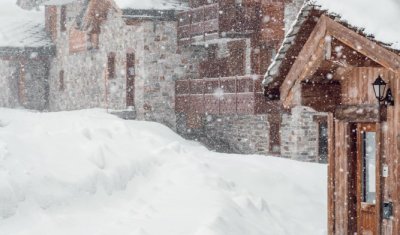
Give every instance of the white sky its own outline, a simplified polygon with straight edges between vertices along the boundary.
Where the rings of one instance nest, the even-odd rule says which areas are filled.
[[[351,25],[362,28],[365,28],[365,33],[374,35],[377,40],[387,43],[393,43],[393,48],[400,49],[400,0],[314,0],[317,4],[330,11],[338,14],[342,16],[344,20],[348,21]]]

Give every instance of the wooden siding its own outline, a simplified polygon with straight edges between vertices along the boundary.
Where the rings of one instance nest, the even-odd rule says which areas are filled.
[[[311,107],[320,111],[325,112],[335,112],[336,106],[340,104],[340,98],[341,83],[334,81],[330,83],[301,83],[301,104],[305,106]]]
[[[175,110],[178,112],[204,114],[256,114],[279,110],[280,106],[270,101],[266,100],[262,93],[261,78],[254,80],[254,76],[250,77],[242,77],[212,78],[189,80],[178,80],[175,87],[176,101]],[[217,94],[221,91],[221,95]]]
[[[296,82],[300,82],[312,75],[314,71],[313,68],[321,59],[321,43],[327,35],[331,36],[343,43],[355,51],[364,55],[392,72],[398,72],[400,65],[400,57],[394,53],[373,42],[345,27],[339,23],[334,21],[326,16],[322,15],[310,36],[302,49],[297,56],[297,58],[291,67],[280,89],[281,99],[285,106],[291,106],[291,97],[290,92]]]
[[[356,224],[360,224],[362,221],[354,222],[355,210],[350,206],[355,203],[354,198],[354,181],[355,163],[352,161],[354,153],[354,147],[349,143],[354,143],[350,128],[354,128],[352,123],[363,122],[368,122],[377,123],[377,147],[378,157],[376,170],[377,176],[377,185],[381,189],[377,191],[376,218],[365,216],[363,221],[371,224],[376,224],[378,233],[384,235],[397,235],[399,230],[399,210],[400,206],[399,193],[400,188],[399,177],[399,150],[400,144],[397,140],[400,133],[400,106],[397,101],[394,106],[389,106],[382,109],[387,109],[386,120],[380,121],[375,96],[367,86],[371,86],[372,80],[379,74],[383,75],[393,91],[395,101],[400,100],[400,76],[388,69],[378,68],[355,68],[353,72],[349,73],[348,81],[343,81],[347,84],[344,86],[351,86],[358,91],[357,95],[347,96],[345,100],[346,104],[338,107],[346,110],[350,107],[366,110],[370,107],[375,116],[371,119],[366,118],[367,114],[342,118],[340,112],[336,110],[335,117],[335,122],[329,122],[329,128],[335,130],[335,134],[329,137],[330,143],[335,142],[335,148],[330,147],[329,153],[328,184],[328,216],[329,220],[328,227],[329,234],[335,234],[339,235],[357,232]],[[393,202],[394,216],[390,219],[383,219],[380,214],[382,202]],[[381,177],[382,165],[387,165],[389,169],[388,178]],[[343,93],[348,95],[355,92],[347,88],[342,88]],[[360,82],[366,84],[361,86]]]
[[[197,7],[177,14],[178,20],[178,40],[181,45],[189,44],[194,42],[193,38],[199,39],[199,37],[204,41],[221,37],[221,33],[227,34],[260,31],[261,18],[260,13],[260,3],[237,4],[220,2],[221,3],[207,4],[201,4]],[[283,34],[280,38],[283,38]]]
[[[372,85],[371,85],[380,74],[384,80],[389,83],[395,77],[395,73],[389,70],[384,68],[364,67],[359,67],[354,69],[341,81],[342,95],[342,104],[344,105],[377,104],[377,100],[376,100]]]
[[[348,234],[348,216],[349,212],[348,207],[348,163],[348,137],[349,127],[346,122],[336,120],[335,123],[335,174],[335,227],[335,234],[341,235]]]
[[[206,5],[186,11],[177,14],[178,22],[178,40],[180,44],[189,44],[193,42],[192,39],[193,37],[200,36],[205,40],[206,38],[206,34],[219,33],[219,22],[220,10],[218,4],[213,4],[209,5]]]
[[[382,186],[383,188],[382,193],[383,201],[392,202],[394,211],[394,218],[387,220],[383,218],[382,227],[382,235],[397,235],[400,230],[400,190],[400,181],[399,177],[400,167],[399,160],[400,162],[399,150],[400,144],[398,141],[398,137],[400,133],[400,103],[397,101],[400,101],[400,77],[398,73],[390,80],[391,87],[394,92],[395,106],[389,106],[387,112],[387,121],[382,124],[384,128],[382,128],[383,148],[382,152],[383,156],[382,163],[387,165],[389,169],[389,174],[387,178],[382,178]]]
[[[327,220],[328,226],[328,234],[335,234],[335,225],[336,215],[335,210],[336,200],[335,196],[336,188],[335,179],[336,165],[335,150],[336,152],[335,129],[336,129],[334,117],[332,113],[329,113],[328,116],[328,187],[327,191],[328,199],[327,197],[328,205],[327,211],[328,213]]]

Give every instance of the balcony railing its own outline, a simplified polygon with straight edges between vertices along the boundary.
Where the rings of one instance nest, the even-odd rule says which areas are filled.
[[[206,5],[186,11],[178,13],[178,41],[182,44],[189,44],[194,42],[211,40],[218,38],[222,35],[226,37],[234,33],[248,33],[257,30],[260,26],[260,12],[258,5],[254,4],[251,6],[245,6],[233,4],[222,6],[219,3]]]
[[[265,105],[267,101],[264,96],[261,83],[262,79],[262,75],[252,75],[250,76],[215,78],[194,79],[180,80],[176,81],[175,96],[176,97],[175,102],[176,112],[192,114],[255,114],[266,113],[267,106]]]

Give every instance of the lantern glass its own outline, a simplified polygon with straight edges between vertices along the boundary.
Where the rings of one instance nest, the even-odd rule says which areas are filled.
[[[383,101],[386,88],[387,83],[383,80],[381,76],[378,76],[378,77],[372,85],[373,85],[374,92],[376,97],[379,101]]]

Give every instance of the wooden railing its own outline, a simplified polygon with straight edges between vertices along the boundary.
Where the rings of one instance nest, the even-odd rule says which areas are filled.
[[[260,20],[261,18],[260,9],[256,3],[250,6],[244,6],[233,4],[222,6],[217,3],[215,4],[206,5],[186,11],[177,14],[178,22],[178,41],[182,44],[189,44],[196,41],[192,39],[195,38],[205,41],[217,38],[223,33],[225,38],[231,33],[241,33],[258,30],[260,26]]]
[[[263,94],[261,82],[262,80],[262,75],[253,75],[251,76],[215,78],[193,79],[180,80],[176,81],[175,96],[175,108],[176,112],[180,112],[192,114],[249,114],[266,113],[264,104],[266,100]]]

